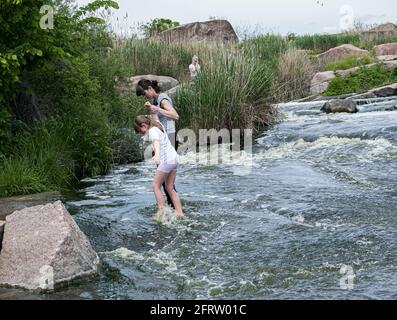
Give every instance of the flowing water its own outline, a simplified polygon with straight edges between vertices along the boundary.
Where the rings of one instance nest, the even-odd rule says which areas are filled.
[[[156,212],[154,196],[151,191],[153,168],[152,163],[142,163],[115,168],[110,175],[84,181],[86,185],[78,194],[68,197],[67,207],[102,259],[102,268],[99,276],[48,295],[35,297],[47,298],[108,299],[395,299],[397,295],[397,111],[384,111],[397,103],[397,98],[358,100],[360,112],[356,114],[324,114],[319,111],[324,102],[290,103],[277,106],[285,117],[282,121],[260,137],[253,148],[252,172],[244,176],[234,175],[236,163],[232,161],[216,164],[197,163],[192,154],[183,155],[176,185],[184,205],[186,216],[184,221],[167,225],[160,224],[151,218]],[[139,169],[137,174],[124,174],[130,168]],[[342,266],[351,273],[341,273]]]

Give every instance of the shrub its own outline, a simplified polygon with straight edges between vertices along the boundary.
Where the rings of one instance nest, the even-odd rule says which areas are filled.
[[[293,48],[289,48],[280,58],[278,63],[277,74],[272,83],[272,93],[277,101],[288,101],[304,97],[309,93],[310,82],[315,72],[315,66],[310,60],[308,56],[304,51]]]
[[[360,68],[356,73],[352,73],[345,78],[338,76],[331,80],[328,88],[324,94],[329,96],[339,95],[347,93],[360,93],[365,92],[375,87],[381,86],[397,81],[397,73],[396,68],[392,69],[389,69],[384,66],[380,64],[378,64],[371,68],[364,67]]]
[[[340,61],[333,63],[327,64],[325,68],[326,71],[329,71],[344,70],[369,64],[373,61],[369,55],[359,57],[359,56],[352,55],[345,58]]]

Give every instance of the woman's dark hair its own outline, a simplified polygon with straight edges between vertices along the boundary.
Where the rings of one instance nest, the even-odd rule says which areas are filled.
[[[155,80],[151,81],[146,79],[143,79],[139,81],[136,88],[136,95],[138,96],[142,96],[144,93],[144,91],[149,89],[149,87],[151,87],[157,92],[155,93],[160,93],[160,89],[158,83],[159,82]]]

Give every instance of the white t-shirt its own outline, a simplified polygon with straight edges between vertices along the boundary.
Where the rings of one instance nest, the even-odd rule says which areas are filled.
[[[199,64],[193,65],[195,64],[190,64],[189,69],[191,77],[191,78],[195,78],[198,74],[200,72],[201,68]]]
[[[162,132],[159,128],[155,127],[150,128],[150,129],[148,133],[148,137],[151,142],[155,140],[159,140],[160,144],[160,163],[169,164],[174,164],[179,163],[179,158],[177,153],[175,149],[172,145],[170,141],[166,132]]]

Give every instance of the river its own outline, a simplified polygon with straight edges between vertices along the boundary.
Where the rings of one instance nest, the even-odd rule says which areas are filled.
[[[148,162],[116,167],[109,175],[85,180],[85,186],[75,194],[65,196],[66,205],[102,259],[102,268],[99,276],[46,295],[37,295],[8,289],[9,296],[55,299],[394,299],[397,294],[397,111],[384,111],[397,103],[397,97],[388,98],[358,101],[360,112],[355,114],[324,114],[319,111],[324,102],[289,103],[278,105],[284,119],[257,139],[253,149],[252,172],[244,176],[235,175],[233,162],[208,165],[196,162],[191,154],[183,155],[176,185],[183,202],[186,218],[183,222],[169,225],[160,224],[152,219],[156,209],[151,187],[153,165]],[[129,168],[137,168],[138,174],[124,174]]]

